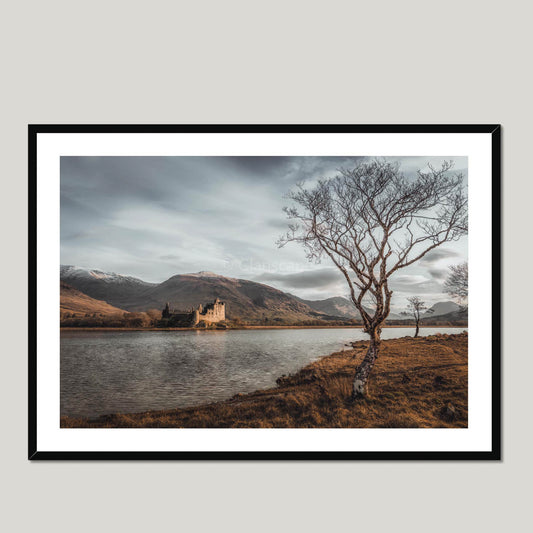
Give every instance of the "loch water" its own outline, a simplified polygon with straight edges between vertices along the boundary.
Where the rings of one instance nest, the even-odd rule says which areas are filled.
[[[125,413],[190,406],[229,398],[237,393],[244,393],[275,386],[276,379],[283,374],[293,373],[318,358],[343,349],[348,342],[369,338],[359,328],[331,328],[327,329],[275,329],[200,331],[84,331],[69,330],[61,332],[60,365],[61,415],[90,417],[111,413]],[[412,336],[415,330],[411,328],[383,328],[382,339]],[[423,328],[420,335],[430,335],[438,333],[459,333],[466,328]]]

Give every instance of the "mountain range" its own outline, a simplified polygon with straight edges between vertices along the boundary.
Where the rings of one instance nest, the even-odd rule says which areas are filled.
[[[258,282],[227,277],[204,271],[196,273],[175,275],[161,283],[150,283],[134,277],[67,265],[60,267],[60,276],[63,287],[61,293],[62,308],[71,308],[74,295],[71,291],[76,290],[80,309],[87,305],[92,309],[103,305],[110,305],[110,312],[161,310],[168,301],[171,307],[181,310],[187,310],[194,306],[207,303],[218,297],[226,303],[226,313],[228,318],[239,318],[256,322],[266,319],[296,322],[318,320],[360,319],[359,313],[353,304],[346,298],[338,296],[321,300],[305,300]],[[438,302],[425,314],[423,318],[439,316],[456,311],[460,307],[453,302]],[[388,319],[401,320],[411,317],[391,313]],[[94,299],[97,303],[82,299],[80,295]]]
[[[445,315],[451,313],[457,313],[462,309],[460,305],[452,301],[447,301],[445,302],[439,302],[435,304],[431,307],[423,314],[423,318],[428,318]]]
[[[94,270],[71,266],[61,266],[61,281],[97,300],[104,300],[112,306],[132,312],[153,309],[161,310],[168,301],[171,307],[180,310],[187,310],[194,306],[207,303],[218,297],[226,303],[226,313],[228,318],[240,318],[255,321],[266,319],[280,319],[284,321],[300,321],[324,318],[323,314],[283,292],[267,285],[246,280],[225,277],[210,272],[176,275],[159,284],[148,283],[136,278]]]
[[[361,317],[359,312],[350,300],[340,296],[332,297],[322,300],[305,300],[293,295],[292,296],[317,311],[330,316],[335,316],[350,319],[360,319]],[[395,313],[390,313],[388,318],[392,320],[403,320],[405,317]],[[363,306],[365,310],[371,314],[374,313],[370,307]]]

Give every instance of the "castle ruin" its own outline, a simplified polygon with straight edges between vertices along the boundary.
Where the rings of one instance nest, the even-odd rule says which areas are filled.
[[[167,319],[174,325],[179,326],[195,326],[202,321],[209,323],[216,323],[225,320],[225,303],[216,298],[213,303],[202,305],[201,303],[197,308],[192,308],[188,311],[177,311],[170,308],[170,304],[167,302],[162,314],[162,318]]]

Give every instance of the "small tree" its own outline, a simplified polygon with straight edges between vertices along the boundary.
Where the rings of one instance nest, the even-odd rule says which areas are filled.
[[[381,328],[390,311],[392,291],[389,285],[390,278],[399,270],[411,265],[442,244],[459,238],[467,232],[467,200],[461,174],[451,175],[452,163],[445,161],[440,169],[430,167],[428,172],[419,171],[415,178],[409,179],[401,173],[399,164],[376,160],[369,163],[361,163],[351,170],[341,169],[336,177],[319,180],[314,187],[306,188],[301,184],[287,195],[295,204],[284,209],[290,222],[288,233],[277,242],[280,247],[292,241],[303,244],[309,260],[320,261],[324,255],[339,269],[349,288],[351,300],[361,315],[365,332],[371,337],[367,353],[354,374],[353,397],[364,395],[369,374],[378,355],[381,339]],[[370,299],[373,310],[363,307],[363,299]]]
[[[408,310],[413,316],[415,320],[415,333],[414,338],[418,337],[419,329],[420,316],[420,312],[426,309],[425,303],[417,296],[407,297],[408,303]]]
[[[456,265],[449,266],[450,272],[444,284],[444,290],[465,309],[468,298],[468,263],[466,262]]]

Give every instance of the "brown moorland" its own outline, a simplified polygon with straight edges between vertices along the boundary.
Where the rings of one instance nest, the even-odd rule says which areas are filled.
[[[128,414],[111,414],[92,419],[61,417],[61,427],[66,428],[274,428],[435,428],[468,427],[468,334],[464,332],[456,335],[440,334],[419,338],[405,337],[382,342],[382,348],[369,382],[369,395],[365,398],[354,401],[350,399],[351,385],[356,367],[363,358],[368,342],[362,341],[353,344],[353,349],[331,354],[305,367],[294,375],[280,377],[276,388],[260,390],[250,394],[238,394],[228,400],[189,408]]]
[[[65,283],[61,282],[60,287],[60,312],[62,316],[67,315],[73,315],[84,316],[85,314],[118,315],[123,316],[124,310],[113,306],[102,300],[95,299],[81,292]]]

